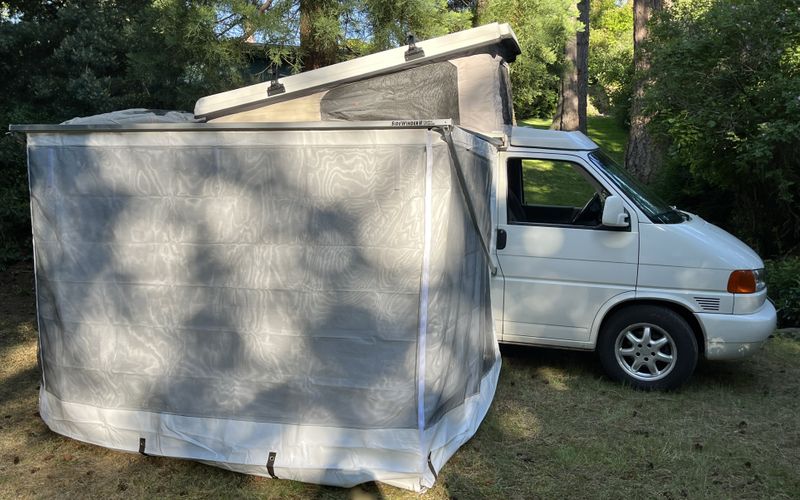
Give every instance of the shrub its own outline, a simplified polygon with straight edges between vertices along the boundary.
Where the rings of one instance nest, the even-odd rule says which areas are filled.
[[[800,257],[788,257],[786,258],[766,261],[768,294],[778,310],[778,322],[780,327],[800,326]]]
[[[668,144],[667,160],[673,177],[681,180],[681,191],[671,198],[688,206],[687,198],[703,198],[710,203],[709,193],[716,199],[701,215],[739,235],[768,257],[785,254],[800,244],[800,213],[796,208],[800,200],[800,121],[800,11],[795,0],[677,0],[653,24],[648,48],[651,58],[650,85],[646,91],[648,111],[652,116],[652,131]]]
[[[25,147],[20,138],[3,135],[11,123],[57,123],[66,119],[131,107],[150,107],[168,109],[190,109],[198,96],[233,87],[242,80],[238,70],[242,66],[241,45],[236,40],[218,39],[213,30],[217,14],[208,2],[183,2],[176,0],[153,2],[142,0],[123,2],[88,0],[79,2],[0,2],[0,102],[0,268],[31,255],[31,236]]]

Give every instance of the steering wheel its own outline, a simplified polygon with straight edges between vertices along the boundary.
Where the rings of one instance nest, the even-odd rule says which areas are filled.
[[[570,223],[576,225],[589,225],[588,223],[596,222],[598,218],[598,215],[602,213],[602,200],[599,192],[595,192],[594,194],[577,214],[573,218]]]

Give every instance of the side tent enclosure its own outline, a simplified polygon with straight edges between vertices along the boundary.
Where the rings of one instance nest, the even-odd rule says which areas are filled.
[[[431,486],[444,463],[476,430],[494,395],[500,363],[491,317],[489,264],[480,242],[489,238],[492,144],[456,128],[451,149],[437,127],[313,127],[237,127],[197,123],[126,124],[27,127],[43,384],[40,393],[41,416],[54,432],[110,448],[155,455],[196,459],[241,472],[345,487],[373,479],[417,491]],[[452,150],[465,176],[461,189]],[[478,216],[473,221],[465,206],[469,197]]]

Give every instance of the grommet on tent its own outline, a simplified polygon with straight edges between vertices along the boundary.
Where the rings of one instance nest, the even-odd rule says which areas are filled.
[[[405,60],[408,61],[424,57],[425,56],[424,51],[420,48],[416,46],[415,34],[409,32],[407,36],[407,41],[408,49],[405,53]]]
[[[279,70],[276,64],[273,68],[273,78],[267,90],[267,95],[270,96],[281,94],[286,92],[285,86],[278,81]]]
[[[278,479],[274,471],[274,464],[276,456],[276,452],[270,452],[268,456],[268,459],[266,465],[267,470],[272,479]]]

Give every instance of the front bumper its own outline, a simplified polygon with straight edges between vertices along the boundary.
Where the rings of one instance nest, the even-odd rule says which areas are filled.
[[[706,341],[705,352],[705,357],[710,360],[722,360],[742,358],[750,355],[760,348],[776,327],[776,311],[772,303],[768,299],[759,310],[750,314],[719,314],[697,313],[696,315],[703,329]]]

